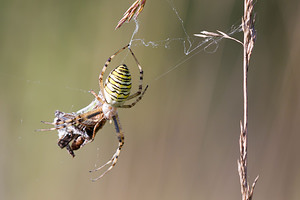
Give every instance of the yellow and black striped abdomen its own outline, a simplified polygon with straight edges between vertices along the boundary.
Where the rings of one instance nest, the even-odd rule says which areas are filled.
[[[131,86],[131,75],[129,71],[129,70],[125,64],[121,64],[123,65],[120,65],[110,72],[105,82],[104,89],[104,93],[106,101],[106,102],[115,107],[121,106],[125,102],[127,98],[130,94]]]

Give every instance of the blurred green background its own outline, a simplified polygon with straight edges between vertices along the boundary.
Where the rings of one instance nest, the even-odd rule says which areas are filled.
[[[115,31],[115,27],[122,14],[134,2],[121,0],[0,0],[0,133],[0,199],[26,200],[51,199],[105,199],[142,200],[225,199],[241,199],[237,163],[239,152],[239,122],[242,117],[242,47],[235,42],[227,40],[220,41],[215,52],[203,51],[204,46],[187,56],[183,52],[182,40],[173,40],[166,49],[164,41],[156,47],[146,47],[136,40],[131,46],[144,69],[144,85],[149,84],[149,89],[141,102],[131,109],[119,109],[119,115],[125,134],[125,145],[115,169],[95,183],[89,180],[101,174],[87,172],[106,162],[117,148],[114,126],[108,123],[97,135],[94,142],[77,151],[74,160],[68,153],[57,146],[57,132],[34,132],[34,129],[52,127],[40,123],[41,120],[52,121],[56,109],[68,112],[77,111],[93,100],[93,96],[87,92],[91,89],[99,91],[97,79],[104,63],[114,52],[128,43],[135,27],[134,21]],[[300,2],[295,0],[283,1],[257,1],[256,6],[256,19],[257,39],[249,71],[249,158],[248,173],[251,184],[256,176],[260,175],[254,194],[254,199],[299,199],[300,191],[299,129],[300,115],[299,87],[300,39]],[[174,0],[170,1],[148,0],[144,10],[139,17],[139,31],[135,38],[156,41],[186,37],[173,8],[178,11],[188,35],[197,43],[200,39],[192,36],[201,31],[230,30],[231,25],[239,25],[243,10],[243,1]],[[122,62],[129,63],[133,75],[135,90],[137,83],[137,68],[125,51],[110,65],[111,69]],[[241,39],[242,33],[236,33],[234,37]],[[176,68],[158,78],[170,69]]]

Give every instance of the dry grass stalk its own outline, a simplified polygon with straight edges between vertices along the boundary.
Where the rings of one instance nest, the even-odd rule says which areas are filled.
[[[194,36],[205,38],[212,38],[214,37],[225,38],[233,40],[241,44],[242,46],[243,44],[243,43],[235,38],[231,37],[227,34],[221,31],[217,30],[218,33],[206,31],[201,31],[200,34],[194,34]]]
[[[243,88],[244,106],[243,110],[244,114],[243,117],[243,121],[240,122],[240,126],[241,130],[239,142],[240,150],[240,156],[238,160],[238,169],[240,180],[242,200],[251,200],[253,196],[253,191],[255,186],[258,179],[258,175],[255,179],[251,187],[249,185],[247,178],[247,149],[248,127],[248,105],[247,98],[248,100],[247,87],[247,76],[250,59],[253,49],[256,37],[256,32],[254,27],[255,17],[253,13],[254,4],[253,0],[244,0],[244,15],[242,19],[242,26],[244,34],[244,38],[243,42],[240,41],[220,31],[214,32],[203,31],[198,34],[193,34],[198,37],[209,38],[220,37],[230,39],[235,41],[243,45],[244,50],[243,59]]]
[[[116,29],[122,26],[123,23],[127,21],[129,22],[132,18],[136,19],[137,17],[143,9],[145,5],[146,1],[147,0],[136,0],[123,15],[122,19],[118,22],[118,24],[115,29]]]
[[[253,49],[256,37],[256,32],[254,26],[255,19],[255,15],[253,14],[253,10],[254,4],[253,0],[244,0],[244,15],[242,19],[242,24],[244,35],[243,48],[244,46],[243,70],[243,85],[244,107],[243,111],[244,113],[243,120],[240,124],[241,130],[239,143],[240,145],[240,156],[238,162],[238,170],[240,178],[241,192],[242,196],[242,200],[251,200],[253,195],[253,191],[255,186],[258,179],[258,175],[250,188],[247,178],[247,150],[248,128],[248,105],[247,98],[248,100],[247,87],[247,78],[250,59]]]

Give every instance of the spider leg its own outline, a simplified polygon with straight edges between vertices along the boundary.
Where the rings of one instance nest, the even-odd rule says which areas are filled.
[[[119,143],[118,147],[115,153],[109,161],[100,167],[94,170],[89,171],[92,172],[97,171],[101,169],[107,165],[110,165],[106,171],[104,172],[98,177],[94,179],[92,179],[92,181],[96,181],[101,178],[113,168],[116,164],[122,148],[124,144],[124,135],[121,129],[121,126],[119,118],[117,114],[114,117],[113,115],[113,119]]]
[[[57,121],[52,123],[48,122],[43,122],[42,120],[43,123],[50,124],[64,128],[65,126],[69,126],[78,123],[80,124],[83,121],[98,114],[99,112],[98,108],[81,114],[75,115],[75,114],[70,116],[71,115],[67,114],[66,112],[66,115],[69,115],[69,116],[62,116],[56,115],[57,119],[58,119]],[[66,118],[68,119],[63,119]]]
[[[41,121],[42,123],[54,125],[54,126],[58,125],[62,125],[62,126],[50,128],[48,129],[38,129],[34,130],[37,132],[44,131],[50,131],[62,129],[72,125],[74,124],[70,123],[66,125],[65,125],[54,123]]]
[[[56,124],[52,122],[42,121],[41,120],[42,123],[47,124],[55,125]]]
[[[105,100],[103,100],[103,99],[98,96],[100,95],[98,95],[92,90],[88,91],[100,102],[101,102],[102,106],[105,102]]]
[[[94,139],[98,128],[100,127],[101,123],[103,123],[104,118],[103,118],[97,122],[93,129],[92,142]]]
[[[49,124],[55,126],[55,127],[47,129],[38,129],[35,131],[48,131],[57,130],[61,129],[66,128],[75,124],[81,124],[85,126],[82,122],[83,122],[87,119],[89,119],[93,117],[102,113],[102,110],[99,108],[92,110],[82,114],[76,116],[66,120],[59,118],[59,121],[55,122],[49,122],[41,121],[42,123]]]
[[[72,120],[64,120],[66,121],[61,121],[57,123],[53,123],[49,122],[41,121],[43,123],[53,125],[55,126],[60,125],[60,126],[47,129],[36,129],[35,131],[39,132],[42,131],[50,131],[57,130],[61,129],[66,128],[73,125],[74,124],[70,122],[76,122]]]
[[[51,122],[41,121],[42,123],[56,126],[59,125],[63,125],[59,127],[56,127],[56,129],[48,129],[51,130],[55,130],[63,128],[65,128],[65,125],[62,124],[69,124],[71,123],[72,126],[72,123],[70,122],[76,122],[79,119],[83,117],[80,115],[77,116],[66,120],[59,119],[59,121],[55,122]],[[43,129],[39,129],[37,130],[41,130]],[[48,130],[47,128],[46,130]]]
[[[53,127],[55,128],[43,129],[37,129],[35,130],[36,132],[49,131],[57,130],[59,128]]]
[[[148,84],[140,96],[132,103],[128,105],[122,105],[121,108],[129,108],[133,107],[136,103],[140,101],[148,88]]]
[[[129,46],[128,48],[130,51],[133,57],[136,62],[136,63],[138,66],[140,72],[139,87],[137,92],[129,96],[126,101],[134,98],[138,96],[142,93],[143,75],[143,70],[139,62],[133,52]]]

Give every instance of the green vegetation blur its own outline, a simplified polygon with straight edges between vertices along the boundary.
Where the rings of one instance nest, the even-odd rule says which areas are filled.
[[[26,0],[0,0],[0,199],[7,200],[99,199],[148,200],[241,199],[237,163],[239,152],[239,124],[242,117],[242,46],[236,42],[224,39],[210,47],[201,46],[188,55],[184,54],[183,39],[188,48],[185,31],[191,38],[194,48],[202,40],[192,35],[201,31],[229,31],[233,25],[237,27],[241,22],[243,1],[148,0],[143,11],[139,16],[139,31],[133,38],[154,42],[157,46],[145,46],[138,40],[132,41],[132,48],[144,70],[144,86],[149,83],[149,88],[144,97],[136,106],[130,109],[119,109],[119,115],[125,135],[125,144],[117,164],[114,169],[97,182],[91,182],[90,178],[96,178],[101,172],[88,173],[92,169],[105,163],[111,158],[118,144],[113,125],[108,123],[98,133],[94,141],[75,152],[76,157],[72,158],[65,149],[61,150],[57,145],[57,131],[35,133],[35,129],[52,127],[39,121],[53,121],[55,109],[70,113],[81,109],[94,99],[89,90],[99,91],[98,76],[107,58],[130,41],[135,26],[135,22],[125,23],[120,29],[115,30],[116,25],[133,0]],[[257,15],[256,19],[257,39],[251,59],[249,73],[249,118],[248,179],[251,184],[256,176],[260,176],[254,192],[254,199],[291,200],[300,198],[300,151],[299,147],[300,135],[298,125],[300,121],[300,38],[300,1],[276,1],[257,1],[255,7]],[[119,55],[109,66],[107,73],[117,65],[124,62],[129,66],[133,76],[133,91],[138,87],[138,70],[128,51]],[[232,35],[238,39],[242,39],[242,32]],[[183,25],[173,9],[177,11],[182,20]]]

